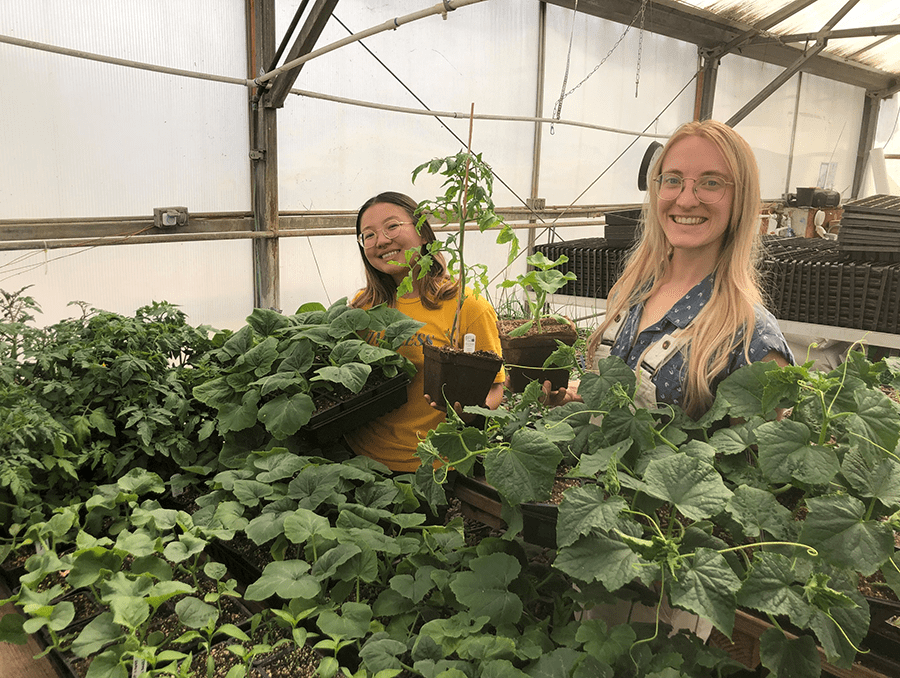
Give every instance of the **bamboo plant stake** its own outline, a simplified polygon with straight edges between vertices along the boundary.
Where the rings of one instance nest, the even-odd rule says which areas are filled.
[[[460,292],[458,296],[456,312],[451,330],[450,343],[458,348],[462,348],[462,343],[458,335],[460,314],[465,297],[466,272],[464,258],[465,225],[467,220],[468,214],[467,196],[474,120],[474,101],[470,109],[469,131],[467,147],[466,167],[465,171],[461,207],[458,211],[460,218],[459,254],[460,264],[459,280]]]

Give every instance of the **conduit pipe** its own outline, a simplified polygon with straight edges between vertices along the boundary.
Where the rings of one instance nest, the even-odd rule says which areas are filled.
[[[136,69],[196,79],[250,87],[255,87],[255,82],[251,79],[223,76],[162,66],[129,60],[26,40],[0,34],[0,42],[26,48]],[[430,111],[352,99],[299,89],[290,89],[291,94],[343,104],[407,114],[459,119],[470,117],[468,112]],[[533,117],[484,114],[475,114],[473,119],[511,122],[544,123],[585,128],[630,136],[668,139],[669,135],[649,133],[609,127],[571,120]]]
[[[444,15],[460,7],[478,3],[485,0],[443,0],[442,2],[429,8],[389,20],[381,24],[349,36],[324,47],[314,50],[303,56],[286,63],[279,67],[255,79],[254,83],[259,86],[280,74],[298,67],[313,59],[340,48],[376,34],[390,30],[394,30],[407,23],[438,14]]]

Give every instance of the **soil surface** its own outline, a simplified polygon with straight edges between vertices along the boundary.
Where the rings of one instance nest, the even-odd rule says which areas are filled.
[[[559,334],[571,338],[576,337],[577,333],[574,326],[568,323],[563,323],[554,318],[543,318],[541,321],[541,331],[539,331],[537,325],[533,325],[522,337],[531,337],[539,334],[550,335]],[[501,336],[506,336],[525,322],[523,319],[501,319],[497,321],[498,331]]]

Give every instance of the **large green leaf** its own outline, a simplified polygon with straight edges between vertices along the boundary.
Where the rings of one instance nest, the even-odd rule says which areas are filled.
[[[124,635],[121,627],[115,623],[111,612],[103,612],[88,623],[81,631],[72,643],[72,650],[76,656],[84,658],[95,654],[108,644],[117,640]]]
[[[845,591],[848,601],[855,606],[832,607],[827,615],[822,609],[816,609],[810,626],[816,634],[829,662],[841,668],[851,669],[859,647],[863,645],[869,631],[870,619],[869,605],[859,591],[854,589]]]
[[[406,317],[392,322],[385,330],[384,339],[388,346],[395,350],[409,341],[425,323]]]
[[[251,520],[245,528],[245,532],[248,538],[258,545],[264,544],[276,538],[284,532],[284,523],[289,513],[285,512],[266,512]]]
[[[254,479],[239,479],[234,481],[233,488],[233,492],[237,500],[246,507],[254,507],[259,506],[261,500],[271,496],[275,491],[274,487],[269,483],[261,482]]]
[[[244,393],[240,403],[227,403],[219,408],[217,418],[219,431],[224,434],[230,431],[242,431],[254,425],[258,419],[258,404],[260,397],[259,391],[252,390]]]
[[[112,551],[101,547],[96,547],[78,551],[66,581],[71,587],[76,588],[94,585],[103,575],[118,571],[124,558]]]
[[[724,402],[731,417],[749,419],[757,415],[764,415],[771,414],[773,408],[777,403],[770,402],[764,397],[769,373],[780,368],[774,361],[766,361],[752,363],[739,369],[728,376],[718,387],[716,399]]]
[[[485,556],[476,558],[470,561],[471,572],[460,572],[451,582],[450,587],[461,604],[467,607],[473,617],[487,616],[495,627],[505,624],[517,623],[522,614],[523,606],[520,597],[509,590],[521,571],[521,566],[516,558],[508,554],[498,552]]]
[[[602,410],[606,404],[607,397],[611,389],[619,387],[624,388],[625,392],[633,395],[636,383],[636,377],[634,372],[622,359],[615,356],[611,356],[599,361],[597,373],[590,372],[583,375],[578,390],[589,410]]]
[[[300,393],[290,396],[283,394],[268,402],[258,409],[258,419],[277,440],[282,440],[296,433],[300,428],[308,423],[315,409],[312,398],[307,393]]]
[[[361,603],[348,602],[342,605],[340,615],[330,611],[323,612],[317,619],[317,624],[321,631],[332,638],[348,639],[363,638],[368,631],[372,617],[372,611],[369,606]]]
[[[270,483],[294,477],[296,473],[305,467],[309,462],[307,458],[301,457],[283,448],[275,448],[267,452],[259,454],[252,459],[253,466],[261,471],[256,476],[257,482]]]
[[[246,319],[247,323],[259,334],[265,337],[276,334],[277,330],[287,326],[291,322],[284,315],[272,309],[256,308]]]
[[[320,592],[320,585],[318,579],[309,574],[310,565],[303,560],[289,560],[285,561],[277,561],[267,564],[260,578],[255,582],[248,586],[245,595],[248,600],[261,601],[275,595],[285,599],[301,598],[306,599],[313,599]]]
[[[317,514],[311,510],[303,508],[299,508],[295,511],[287,514],[283,522],[283,528],[286,538],[293,543],[302,544],[309,540],[314,535],[322,535],[329,534],[332,529],[327,518]]]
[[[358,332],[368,329],[370,322],[369,314],[366,310],[358,308],[350,308],[332,320],[329,326],[329,334],[336,339],[340,339],[346,337],[355,337]]]
[[[693,558],[686,558],[671,585],[671,600],[673,604],[693,612],[709,620],[723,633],[730,638],[732,631],[736,606],[735,595],[741,585],[740,581],[731,569],[723,556],[715,551],[698,547]]]
[[[728,501],[726,509],[742,526],[745,534],[749,537],[756,538],[765,533],[772,535],[775,539],[787,539],[789,534],[792,521],[792,516],[790,511],[779,503],[773,494],[765,490],[742,485],[735,490],[733,495]]]
[[[249,384],[259,388],[261,396],[265,397],[271,394],[279,391],[300,390],[306,390],[307,386],[307,382],[300,373],[293,371],[282,371],[264,377]]]
[[[620,513],[627,508],[627,504],[623,498],[619,497],[606,498],[603,490],[599,485],[592,484],[583,487],[570,489],[565,493],[558,510],[557,531],[557,543],[559,547],[571,545],[580,537],[588,533],[594,528],[606,532],[618,526]]]
[[[604,621],[597,619],[586,619],[580,623],[576,632],[576,639],[584,644],[584,649],[593,657],[608,665],[613,665],[622,657],[626,656],[637,638],[635,631],[629,624],[621,624],[608,628]]]
[[[892,452],[897,446],[900,435],[900,413],[889,398],[878,389],[858,389],[853,392],[857,407],[849,416],[842,418],[841,422],[849,436],[847,443],[852,446],[858,446],[872,454],[882,457],[885,451]]]
[[[763,665],[770,670],[772,678],[819,678],[821,671],[821,663],[814,639],[809,636],[803,636],[793,639],[788,639],[781,630],[773,627],[764,632],[760,638],[760,657]]]
[[[338,367],[334,366],[327,366],[316,370],[315,375],[309,381],[325,381],[342,385],[354,393],[359,393],[365,385],[368,378],[371,373],[372,369],[370,365],[359,363],[349,363]]]
[[[262,377],[269,373],[274,362],[278,356],[277,346],[279,341],[274,337],[268,337],[236,359],[234,369],[239,372],[253,373],[257,377]]]
[[[579,539],[569,546],[560,549],[554,564],[556,568],[577,579],[584,582],[600,581],[609,591],[615,591],[644,573],[640,566],[644,563],[632,549],[620,540],[609,536],[594,532]],[[632,536],[640,536],[640,529],[632,529]]]
[[[787,419],[778,421],[767,422],[756,429],[756,436],[759,448],[759,464],[767,479],[774,484],[788,483],[794,480],[813,485],[827,485],[840,470],[839,461],[833,448],[816,444],[810,442],[811,432],[805,424]]]
[[[864,455],[857,449],[852,449],[845,454],[841,467],[842,474],[854,490],[864,497],[873,497],[879,499],[886,507],[895,508],[900,504],[900,464],[894,458],[887,458],[879,460],[870,459],[872,455]]]
[[[673,455],[667,458],[654,460],[648,465],[643,479],[648,493],[660,499],[673,503],[682,514],[693,520],[701,520],[717,514],[723,510],[732,493],[725,487],[720,476],[714,467],[698,458],[681,455]]]
[[[841,567],[850,568],[867,576],[876,571],[894,553],[894,542],[893,531],[887,523],[865,519],[866,507],[855,497],[844,495],[823,496],[807,499],[809,512],[800,535],[800,541],[817,549],[821,557]]]
[[[197,556],[203,552],[208,542],[204,539],[195,536],[189,533],[180,534],[179,540],[171,542],[167,544],[164,550],[164,556],[172,562],[179,563],[191,558]]]
[[[175,606],[175,610],[181,622],[189,628],[196,629],[201,629],[215,623],[219,616],[219,610],[214,606],[204,602],[197,598],[191,597],[185,597],[178,601]]]
[[[389,583],[391,588],[406,598],[417,604],[421,602],[430,591],[435,588],[435,583],[432,578],[432,574],[436,569],[431,566],[418,567],[414,574],[398,574],[392,577]]]
[[[777,616],[787,615],[795,625],[802,628],[806,627],[815,612],[804,596],[803,588],[796,583],[803,576],[794,569],[796,561],[780,554],[763,552],[756,554],[751,568],[738,593],[737,600],[739,605]]]
[[[513,434],[509,447],[498,452],[487,455],[484,460],[486,480],[496,488],[510,504],[515,505],[528,501],[540,501],[548,499],[555,479],[556,470],[562,457],[557,445],[539,432],[528,429],[520,429]]]

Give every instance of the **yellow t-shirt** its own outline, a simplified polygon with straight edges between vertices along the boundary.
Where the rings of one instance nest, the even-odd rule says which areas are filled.
[[[414,472],[421,462],[414,454],[420,440],[446,418],[444,413],[431,407],[424,397],[423,342],[440,346],[449,345],[448,335],[456,309],[456,300],[445,301],[437,310],[426,309],[417,298],[397,300],[397,308],[412,319],[427,323],[397,351],[412,361],[417,371],[408,388],[408,400],[404,405],[380,417],[345,435],[345,439],[355,453],[364,455],[383,463],[394,471]],[[502,355],[497,326],[497,318],[494,309],[483,296],[476,298],[469,293],[464,301],[460,318],[460,334],[474,333],[476,337],[476,350],[488,350]],[[493,383],[502,383],[506,377],[502,367]]]

